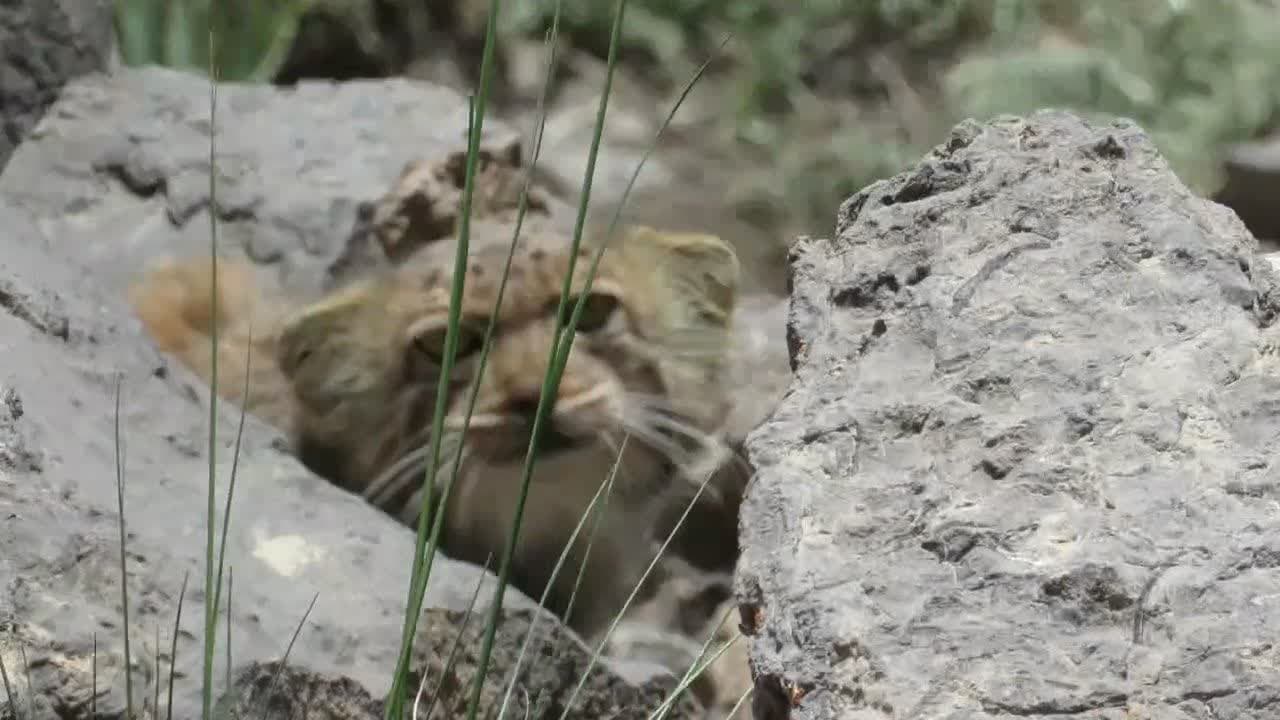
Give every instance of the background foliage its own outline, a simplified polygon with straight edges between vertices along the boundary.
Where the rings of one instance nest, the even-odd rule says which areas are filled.
[[[201,72],[210,67],[210,33],[221,40],[215,41],[217,65],[221,78],[234,81],[270,82],[294,41],[301,15],[307,10],[311,0],[115,0],[115,26],[122,61],[130,65],[154,64]]]
[[[724,32],[733,32],[732,69],[724,77],[735,86],[732,130],[737,140],[764,151],[783,178],[760,184],[771,201],[828,221],[839,201],[872,180],[894,173],[915,160],[958,120],[1053,107],[1071,108],[1089,116],[1130,116],[1147,129],[1185,182],[1204,195],[1218,188],[1222,147],[1231,142],[1255,137],[1275,127],[1280,99],[1280,10],[1273,0],[679,0],[636,0],[631,7],[625,37],[629,48],[677,77],[687,64],[712,52]],[[582,47],[592,48],[603,36],[612,3],[565,0],[568,31]],[[550,3],[520,3],[508,29],[524,32],[542,31]]]
[[[1280,0],[632,0],[623,31],[621,60],[661,87],[677,86],[732,33],[726,61],[702,82],[717,84],[727,99],[720,130],[729,146],[767,168],[736,191],[744,203],[793,218],[795,225],[825,229],[841,199],[871,181],[892,174],[917,159],[959,119],[1063,106],[1093,116],[1126,115],[1143,124],[1189,186],[1208,196],[1219,187],[1221,154],[1227,143],[1257,137],[1275,127],[1280,90]],[[474,17],[485,14],[486,0],[220,0],[219,25],[240,39],[223,47],[225,78],[267,81],[280,66],[307,4],[360,7],[346,11],[353,19],[397,5],[407,17]],[[207,67],[207,39],[202,28],[211,0],[117,0],[125,62],[155,62],[193,68]],[[563,0],[562,34],[575,46],[603,58],[607,49],[614,2]],[[554,0],[506,0],[499,34],[539,39],[550,24]]]

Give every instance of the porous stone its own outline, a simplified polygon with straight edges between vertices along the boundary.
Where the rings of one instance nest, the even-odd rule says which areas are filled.
[[[109,0],[13,0],[0,4],[0,170],[4,167],[13,150],[37,123],[67,81],[85,73],[106,69],[110,64],[113,47],[112,4]]]
[[[248,257],[264,269],[263,279],[303,296],[322,291],[334,282],[332,269],[361,228],[361,223],[411,163],[443,163],[467,145],[469,109],[465,97],[445,88],[401,79],[337,83],[310,81],[288,88],[230,83],[219,84],[216,98],[206,77],[154,66],[86,77],[69,84],[34,136],[15,153],[0,180],[0,192],[32,214],[43,232],[93,270],[101,287],[120,292],[137,276],[139,265],[210,252],[210,206],[219,220],[218,241],[222,255]],[[499,122],[487,119],[480,147],[496,157],[520,156],[518,135]],[[214,142],[215,184],[210,183],[210,134]]]
[[[752,637],[755,718],[1161,718],[1268,718],[1280,713],[1280,521],[1280,432],[1276,273],[1232,211],[1193,195],[1177,180],[1144,132],[1132,123],[1092,124],[1064,112],[962,124],[914,168],[864,189],[842,205],[834,239],[800,239],[791,250],[792,295],[787,334],[795,377],[779,408],[745,443],[757,474],[743,508],[737,588],[743,627]]]

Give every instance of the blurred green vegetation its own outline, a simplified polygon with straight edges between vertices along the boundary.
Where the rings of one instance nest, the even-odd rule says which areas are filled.
[[[826,226],[838,202],[875,179],[892,174],[915,161],[957,121],[1052,107],[1072,109],[1090,117],[1127,116],[1141,123],[1184,181],[1206,196],[1219,188],[1222,151],[1228,143],[1258,136],[1275,127],[1280,96],[1280,9],[1273,0],[637,0],[628,7],[627,48],[650,61],[654,72],[677,74],[712,52],[726,31],[735,35],[729,51],[734,104],[728,118],[737,141],[757,148],[782,175],[758,181],[760,198]],[[565,0],[565,27],[580,46],[591,49],[600,42],[613,4],[584,0]],[[518,11],[508,14],[511,30],[542,31],[553,3],[517,3]]]
[[[272,79],[291,48],[302,16],[313,0],[115,0],[114,21],[122,61],[128,65],[153,64],[206,73],[210,65],[210,39],[212,30],[219,77],[232,81],[266,82]]]
[[[771,171],[747,178],[732,192],[741,204],[810,228],[827,226],[839,201],[873,180],[893,174],[918,159],[958,120],[1058,106],[1092,116],[1128,116],[1145,127],[1185,182],[1207,196],[1220,186],[1222,152],[1226,144],[1259,136],[1277,126],[1280,85],[1280,0],[632,0],[628,7],[620,58],[660,87],[678,87],[730,32],[733,37],[723,61],[704,81],[717,84],[726,101],[721,130],[736,149]],[[219,0],[218,27],[238,38],[219,47],[223,78],[264,81],[274,77],[308,4],[388,6],[439,17],[475,15],[483,0]],[[203,68],[208,62],[206,19],[212,0],[117,0],[124,60]],[[614,2],[563,0],[562,33],[572,45],[601,57],[605,56]],[[515,0],[504,4],[500,34],[540,39],[551,20],[554,0]]]

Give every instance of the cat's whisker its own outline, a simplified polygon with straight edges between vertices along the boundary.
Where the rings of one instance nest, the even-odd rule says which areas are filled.
[[[689,453],[676,442],[658,430],[640,419],[624,418],[622,424],[625,429],[643,442],[661,453],[678,466],[683,467],[693,460]]]
[[[620,440],[615,439],[611,433],[606,430],[601,430],[596,433],[596,437],[602,445],[609,449],[612,455],[616,458],[623,452],[622,444]],[[617,474],[623,478],[625,484],[627,481],[628,470],[625,463],[619,463]],[[603,483],[607,478],[602,478]]]
[[[430,443],[423,443],[406,453],[380,474],[365,490],[363,494],[367,501],[378,507],[382,507],[403,492],[405,488],[416,482],[420,483],[424,481],[431,449]],[[450,434],[441,439],[441,467],[447,464],[456,449],[459,439],[456,435]]]

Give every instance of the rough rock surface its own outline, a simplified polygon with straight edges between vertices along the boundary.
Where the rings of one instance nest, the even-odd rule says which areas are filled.
[[[226,255],[246,256],[269,270],[268,277],[299,293],[320,292],[327,284],[331,267],[346,247],[362,211],[383,196],[411,161],[442,161],[466,145],[468,108],[465,99],[453,91],[410,80],[302,83],[292,88],[221,84],[217,101],[216,147],[218,180],[215,190],[220,246]],[[72,84],[0,178],[0,191],[36,215],[42,231],[95,269],[95,277],[108,289],[123,289],[144,262],[208,252],[210,93],[208,80],[185,73],[153,67],[85,78]],[[492,119],[485,121],[483,146],[502,156],[518,135]]]
[[[509,717],[559,718],[572,698],[572,705],[564,717],[584,720],[604,717],[643,720],[663,704],[675,682],[656,682],[637,687],[596,665],[577,697],[573,694],[590,661],[590,653],[560,625],[543,621],[533,627],[531,611],[509,612],[498,631],[479,708],[480,717],[495,716],[506,699]],[[301,671],[278,662],[252,663],[239,670],[233,682],[236,689],[221,700],[229,718],[331,718],[376,720],[383,717],[384,704],[348,678]],[[406,708],[416,707],[422,716],[465,717],[474,682],[484,621],[473,615],[454,654],[457,632],[466,620],[464,612],[433,609],[426,611],[420,631],[423,641],[415,650],[415,671],[407,685]],[[536,633],[521,666],[520,678],[509,698],[504,693],[528,632]],[[699,710],[688,697],[682,697],[672,712],[677,716],[693,717]]]
[[[29,666],[36,718],[87,716],[94,641],[97,645],[98,715],[119,717],[125,706],[115,478],[114,403],[119,382],[135,704],[151,704],[158,654],[161,677],[168,675],[168,649],[183,574],[190,574],[178,642],[174,717],[197,717],[205,592],[203,564],[208,453],[208,394],[200,381],[153,349],[125,305],[122,289],[144,264],[162,256],[208,252],[208,83],[198,78],[154,68],[74,81],[0,176],[0,501],[0,656],[25,708]],[[280,448],[278,433],[250,417],[245,428],[227,548],[232,573],[231,648],[240,674],[280,656],[312,598],[317,601],[289,656],[290,668],[306,668],[304,683],[355,688],[379,700],[385,695],[398,646],[413,534],[363,501],[307,472]],[[359,205],[384,193],[411,157],[442,157],[464,138],[466,103],[459,95],[415,83],[393,82],[303,85],[288,93],[268,88],[224,86],[219,104],[217,209],[224,252],[258,258],[285,285],[317,288],[354,225]],[[482,609],[494,579],[477,568],[438,556],[426,600],[430,608],[461,610],[483,578]],[[584,707],[650,692],[654,667],[612,666],[637,684],[589,686]],[[225,498],[239,412],[219,402],[217,465],[219,515]],[[509,588],[505,604],[516,617],[533,605]],[[220,644],[216,690],[221,693],[225,644]]]
[[[40,118],[67,81],[82,74],[108,67],[112,50],[112,3],[108,0],[17,0],[0,4],[0,170],[4,166],[13,150]]]
[[[746,447],[759,473],[744,505],[738,589],[743,625],[752,637],[756,718],[1158,718],[1162,720],[1271,718],[1280,714],[1280,525],[1277,521],[1280,439],[1276,273],[1232,211],[1194,196],[1176,179],[1144,133],[1133,124],[1089,125],[1068,114],[1046,112],[984,124],[964,123],[914,169],[866,188],[842,205],[835,240],[800,240],[791,252],[793,289],[788,336],[796,378],[774,416],[750,436]]]

